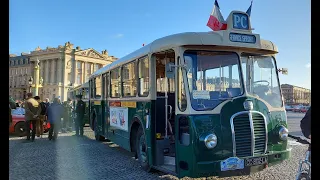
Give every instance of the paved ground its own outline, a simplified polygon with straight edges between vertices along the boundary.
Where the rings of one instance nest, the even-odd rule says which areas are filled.
[[[47,141],[47,135],[41,139],[37,139],[32,143],[25,143],[24,138],[16,137],[9,137],[9,175],[12,180],[21,179],[31,180],[44,179],[48,180],[52,179],[65,180],[87,180],[95,179],[99,180],[106,179],[111,179],[115,180],[122,179],[136,179],[140,180],[149,179],[177,179],[176,177],[158,172],[154,173],[147,173],[140,169],[137,161],[133,159],[131,154],[111,143],[95,141],[92,131],[86,129],[84,138],[73,137],[71,133],[61,134],[56,142]],[[304,156],[307,146],[290,140],[290,145],[292,148],[292,158],[279,165],[269,168],[261,172],[248,176],[229,178],[224,179],[273,179],[290,180],[294,179],[299,160]],[[298,117],[294,120],[288,119],[288,122],[298,120]],[[214,177],[210,177],[206,179],[217,179]],[[291,123],[294,128],[295,123]],[[187,180],[192,178],[183,178]]]
[[[303,136],[302,132],[301,134],[300,122],[303,117],[304,117],[305,113],[301,113],[295,112],[297,113],[291,112],[287,112],[288,128],[290,134],[296,136]]]

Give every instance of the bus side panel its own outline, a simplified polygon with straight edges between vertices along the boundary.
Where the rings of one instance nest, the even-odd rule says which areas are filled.
[[[124,120],[128,122],[124,124],[127,126],[123,127],[124,128],[116,127],[120,125],[113,125],[112,120],[112,113],[110,118],[110,115],[111,111],[109,111],[109,118],[108,116],[110,126],[108,128],[108,139],[109,139],[116,144],[129,151],[131,151],[130,142],[130,128],[133,122],[135,117],[140,120],[141,125],[145,128],[145,110],[148,106],[149,110],[150,103],[146,102],[136,102],[136,107],[123,107],[125,106],[119,107],[110,107],[111,109],[115,109],[119,108],[126,109],[128,110],[127,119]],[[135,138],[137,137],[132,137]]]

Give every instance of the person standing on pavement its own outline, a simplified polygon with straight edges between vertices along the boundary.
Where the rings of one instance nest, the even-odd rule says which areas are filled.
[[[71,119],[71,115],[73,107],[72,106],[72,102],[70,98],[69,98],[63,103],[64,111],[63,122],[63,126],[62,131],[65,132],[70,131],[73,129],[70,126],[71,123],[69,122],[73,119]]]
[[[32,138],[31,136],[32,143],[35,139],[36,129],[36,124],[39,119],[38,118],[39,114],[40,116],[41,109],[40,104],[32,97],[32,93],[28,93],[27,95],[27,99],[25,103],[25,116],[27,136],[27,140],[30,140],[30,124],[32,124]]]
[[[41,111],[39,117],[39,121],[37,121],[37,123],[36,128],[37,126],[36,133],[37,137],[40,137],[41,134],[42,136],[44,131],[43,124],[46,119],[46,105],[43,101],[42,103],[39,96],[35,96],[34,99],[37,100],[40,105],[41,109]]]
[[[48,122],[49,120],[50,124],[49,137],[48,135],[49,140],[56,140],[59,132],[59,128],[61,123],[61,118],[63,118],[63,112],[64,110],[62,105],[58,103],[58,98],[54,98],[54,100],[52,104],[48,107],[47,108]]]
[[[85,106],[86,106],[84,102],[82,100],[82,95],[78,95],[76,96],[77,102],[75,112],[76,113],[75,124],[76,132],[76,136],[79,136],[79,130],[80,132],[80,136],[83,136],[83,130],[84,124],[83,120],[85,112]]]
[[[50,104],[50,102],[49,98],[47,98],[46,97],[45,102],[47,108]]]

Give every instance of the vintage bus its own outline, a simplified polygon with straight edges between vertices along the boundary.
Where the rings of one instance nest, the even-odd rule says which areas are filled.
[[[133,152],[143,168],[147,171],[155,169],[183,177],[232,176],[248,174],[259,171],[288,159],[291,155],[291,150],[286,143],[288,135],[286,113],[281,92],[278,74],[281,70],[277,68],[275,57],[278,49],[271,41],[260,39],[260,35],[252,32],[251,26],[248,14],[238,11],[232,11],[227,19],[227,30],[208,32],[190,32],[171,35],[158,39],[130,54],[98,70],[91,75],[89,80],[90,108],[90,124],[95,133],[96,139],[101,140],[107,139],[127,150]],[[233,22],[234,18],[242,22]]]
[[[89,82],[85,82],[87,83],[84,83],[75,87],[68,91],[69,95],[73,102],[73,106],[75,109],[76,105],[76,95],[82,95],[82,99],[86,104],[86,111],[84,117],[84,121],[85,125],[88,125],[89,123]]]

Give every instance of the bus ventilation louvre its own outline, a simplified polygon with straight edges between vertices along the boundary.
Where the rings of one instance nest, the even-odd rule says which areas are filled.
[[[235,115],[231,119],[231,126],[233,134],[232,136],[233,140],[233,151],[235,156],[240,157],[252,156],[263,154],[266,152],[267,139],[267,135],[265,117],[261,113],[249,111],[244,111],[246,112],[241,112]]]

